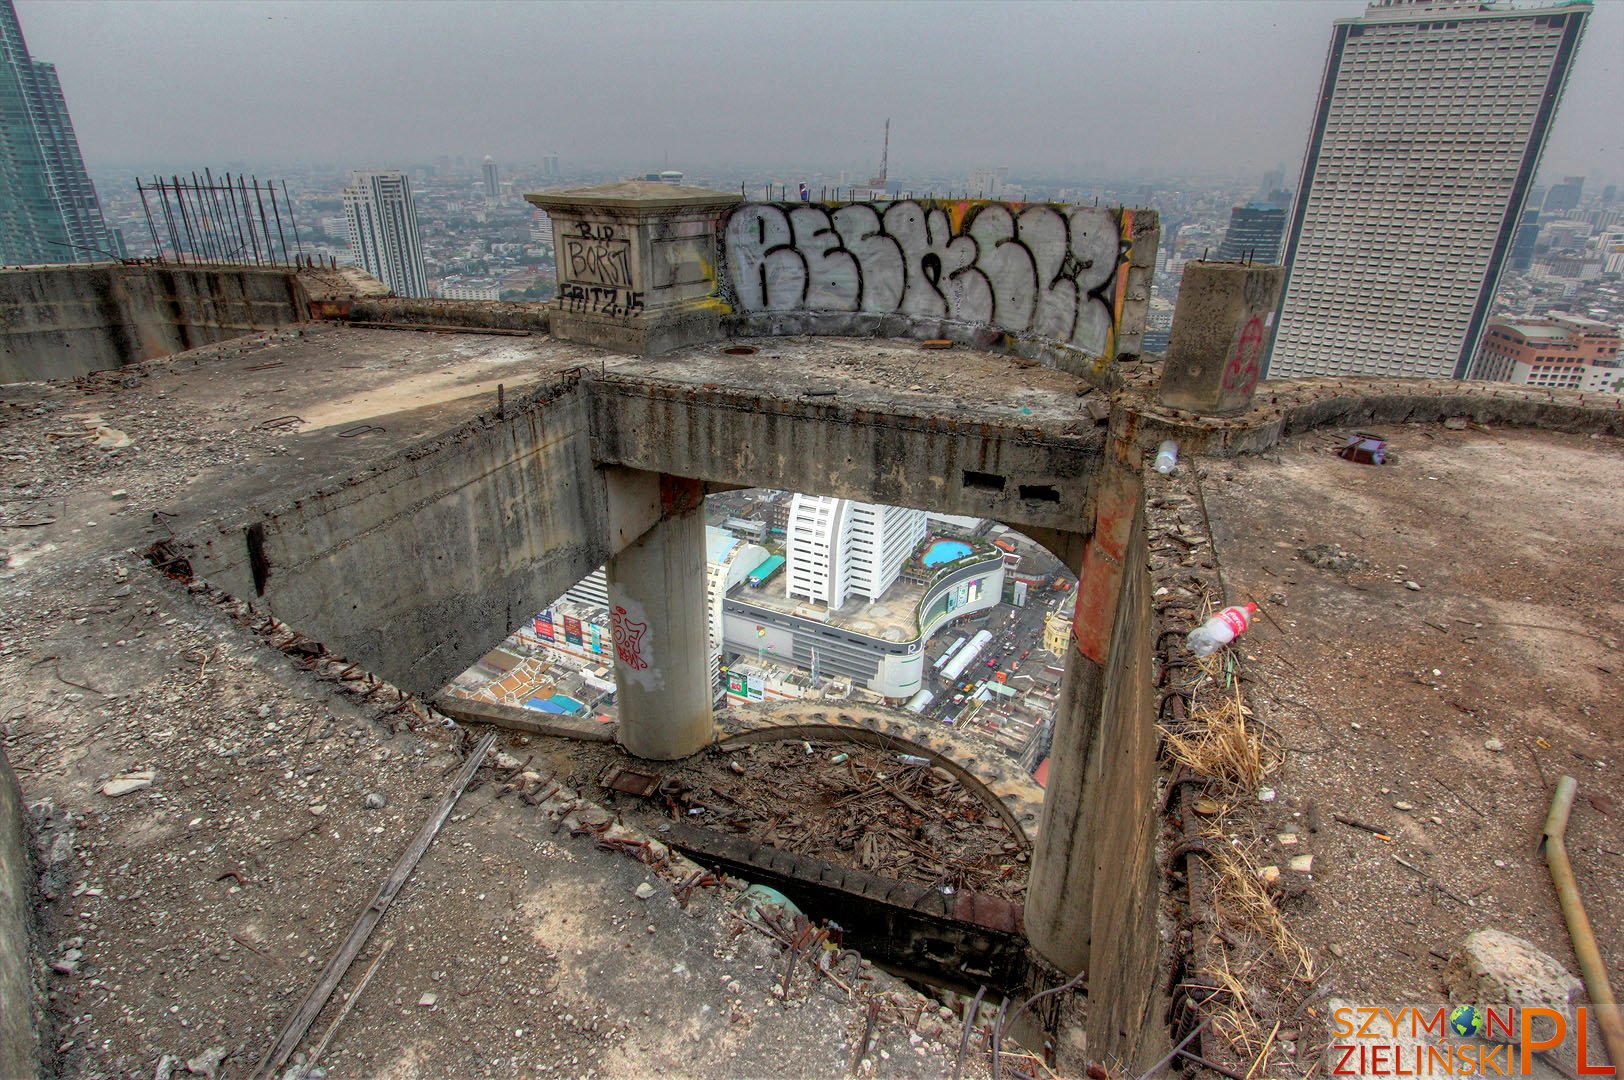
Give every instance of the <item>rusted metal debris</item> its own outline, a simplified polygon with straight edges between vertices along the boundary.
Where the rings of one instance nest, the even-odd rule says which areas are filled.
[[[852,743],[793,742],[756,744],[725,755],[702,758],[668,775],[660,790],[670,815],[722,834],[743,835],[759,844],[923,886],[984,893],[1015,901],[1023,898],[1030,855],[1024,837],[1011,833],[998,813],[946,773],[901,761],[896,753]]]
[[[605,787],[615,791],[644,798],[652,797],[659,789],[662,780],[659,776],[623,767],[615,767],[603,782]]]
[[[465,761],[457,777],[360,916],[338,951],[330,960],[318,982],[283,1028],[279,1036],[253,1071],[256,1077],[273,1077],[297,1048],[391,903],[403,887],[497,739],[497,732],[491,732],[480,741]]]

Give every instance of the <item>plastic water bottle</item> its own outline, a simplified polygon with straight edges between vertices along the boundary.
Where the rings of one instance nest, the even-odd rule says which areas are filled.
[[[1226,607],[1215,614],[1203,624],[1187,635],[1187,646],[1196,657],[1205,657],[1233,640],[1248,628],[1252,615],[1256,613],[1257,607],[1254,603],[1248,602],[1243,605]]]
[[[1177,464],[1178,446],[1175,440],[1166,440],[1161,443],[1158,449],[1153,466],[1156,472],[1165,475],[1170,474]]]

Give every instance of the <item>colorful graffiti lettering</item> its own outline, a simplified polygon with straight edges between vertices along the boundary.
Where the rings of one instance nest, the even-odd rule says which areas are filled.
[[[1128,252],[1122,213],[1101,208],[973,202],[905,201],[839,204],[755,203],[735,208],[725,226],[725,253],[733,301],[741,312],[802,310],[890,313],[973,322],[1068,343],[1099,356],[1109,353],[1120,312],[1120,285]]]

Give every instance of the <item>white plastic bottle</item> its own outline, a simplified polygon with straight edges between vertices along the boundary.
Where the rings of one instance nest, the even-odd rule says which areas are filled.
[[[1165,475],[1170,474],[1176,466],[1178,453],[1178,443],[1173,440],[1166,440],[1160,444],[1155,458],[1153,467],[1156,472]]]
[[[1257,607],[1254,603],[1248,602],[1243,605],[1226,607],[1213,615],[1210,619],[1187,635],[1187,646],[1196,657],[1205,657],[1233,640],[1248,628],[1252,615],[1256,613]]]

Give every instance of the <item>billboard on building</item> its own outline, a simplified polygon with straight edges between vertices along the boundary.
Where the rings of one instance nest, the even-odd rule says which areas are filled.
[[[566,643],[579,646],[583,643],[582,632],[582,627],[579,619],[573,616],[566,615],[563,621]]]
[[[551,610],[549,609],[536,616],[533,622],[533,627],[537,635],[542,638],[550,641],[555,639],[553,617]]]
[[[594,653],[603,654],[602,634],[600,626],[595,623],[588,623],[587,628],[587,647]]]

